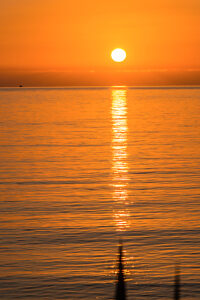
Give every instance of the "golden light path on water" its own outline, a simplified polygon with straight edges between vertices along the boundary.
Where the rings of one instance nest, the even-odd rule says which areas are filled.
[[[113,214],[117,232],[122,232],[130,227],[130,214],[128,208],[128,181],[129,179],[128,174],[127,151],[127,134],[128,130],[127,117],[127,108],[126,89],[122,87],[120,88],[114,88],[112,91],[112,179],[113,195],[113,199],[115,203],[114,207],[115,207]]]

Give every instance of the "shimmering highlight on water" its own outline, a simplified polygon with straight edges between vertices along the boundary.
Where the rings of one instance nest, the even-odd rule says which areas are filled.
[[[113,188],[113,198],[116,203],[114,213],[114,217],[117,231],[123,231],[130,227],[130,222],[129,218],[130,216],[129,212],[127,208],[128,196],[127,183],[128,185],[128,174],[127,151],[127,133],[128,129],[127,120],[127,108],[126,93],[126,89],[112,89],[112,130],[113,134],[112,139],[112,150],[113,156],[112,160],[113,180],[112,186]]]

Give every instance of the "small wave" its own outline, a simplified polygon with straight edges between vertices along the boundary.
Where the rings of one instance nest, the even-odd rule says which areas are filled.
[[[4,182],[0,182],[0,185],[70,185],[91,184],[95,184],[96,182],[97,181],[85,180],[71,180],[55,181],[51,180],[49,181],[18,181]],[[99,184],[99,181],[98,182]]]

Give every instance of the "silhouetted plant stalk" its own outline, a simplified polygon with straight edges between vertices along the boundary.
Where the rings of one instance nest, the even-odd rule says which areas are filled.
[[[119,251],[118,268],[117,281],[115,295],[115,299],[118,300],[126,300],[126,289],[124,273],[123,262],[123,249],[122,242],[120,246],[119,244]]]
[[[127,300],[126,293],[126,288],[124,272],[123,261],[123,246],[121,241],[119,247],[118,266],[117,281],[116,285],[115,296],[115,300]],[[180,300],[180,273],[179,266],[176,266],[175,270],[174,283],[174,300]]]
[[[176,266],[175,271],[174,286],[174,299],[176,300],[180,300],[180,275],[179,266]]]

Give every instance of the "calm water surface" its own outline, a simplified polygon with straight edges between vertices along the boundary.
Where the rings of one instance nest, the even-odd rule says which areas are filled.
[[[125,265],[129,300],[134,299],[172,299],[174,266],[177,262],[181,265],[182,299],[200,299],[199,238],[200,152],[200,89],[140,89],[117,87],[119,88],[33,89],[0,89],[0,200],[1,214],[0,218],[1,238],[0,261],[0,279],[1,299],[113,299],[116,268],[117,250],[119,238],[123,238],[125,251]]]

